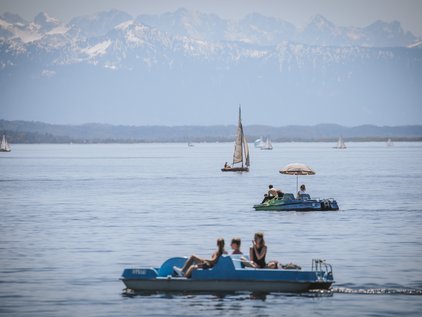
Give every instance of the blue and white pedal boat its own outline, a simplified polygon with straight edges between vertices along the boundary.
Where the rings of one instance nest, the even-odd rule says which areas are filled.
[[[199,269],[194,271],[191,278],[178,277],[172,268],[175,266],[182,267],[186,260],[184,257],[174,257],[167,260],[158,268],[147,267],[135,268],[128,268],[124,270],[121,279],[128,289],[137,292],[149,291],[170,292],[233,292],[240,291],[263,292],[281,292],[298,293],[305,292],[316,289],[329,289],[334,282],[333,277],[332,266],[321,260],[312,260],[312,271],[274,269],[264,269],[246,268],[242,266],[240,259],[233,256],[222,256],[214,267],[210,269]]]

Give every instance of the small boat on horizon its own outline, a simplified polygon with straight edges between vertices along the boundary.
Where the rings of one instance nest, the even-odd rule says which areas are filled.
[[[337,145],[333,148],[338,149],[347,149],[347,148],[344,141],[342,137],[340,136],[337,142]]]
[[[223,172],[249,172],[250,160],[249,149],[248,144],[246,138],[244,134],[243,127],[241,119],[241,108],[239,105],[239,114],[237,131],[235,141],[235,146],[234,150],[232,166],[228,166],[227,162],[221,170]],[[241,163],[241,166],[233,166],[239,163]]]
[[[263,142],[263,137],[260,137],[260,138],[254,141],[254,144],[255,148],[262,148],[265,144],[264,140]]]
[[[0,152],[11,152],[11,148],[6,139],[5,135],[3,135],[2,140],[0,144]]]
[[[267,138],[265,142],[264,143],[262,147],[261,145],[261,150],[272,150],[273,148],[271,141],[267,136]]]
[[[391,139],[392,138],[388,138],[387,143],[386,141],[386,146],[389,147],[395,146],[394,145],[394,144]]]

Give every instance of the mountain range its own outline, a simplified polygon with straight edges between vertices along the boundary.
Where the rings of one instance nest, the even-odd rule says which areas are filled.
[[[125,12],[117,10],[104,11],[96,14],[75,17],[68,23],[62,22],[56,18],[51,17],[45,12],[41,12],[31,21],[27,21],[18,15],[7,12],[0,16],[0,39],[5,40],[18,39],[25,43],[38,41],[44,38],[61,37],[62,42],[71,42],[77,40],[85,40],[93,37],[104,36],[114,28],[124,23],[135,23],[153,28],[168,34],[212,42],[231,41],[266,46],[276,45],[285,41],[295,42],[310,45],[339,46],[389,47],[410,46],[422,41],[408,31],[404,31],[398,21],[387,22],[377,21],[365,27],[350,27],[338,26],[321,15],[314,15],[305,26],[299,28],[288,22],[278,18],[269,17],[256,13],[252,13],[239,20],[227,20],[213,14],[189,11],[181,8],[174,12],[169,12],[159,15],[141,15],[134,17]]]
[[[422,110],[420,106],[422,77],[422,41],[411,33],[403,30],[399,22],[387,22],[377,21],[364,28],[338,26],[319,15],[312,17],[306,26],[298,28],[286,21],[253,13],[239,20],[227,20],[216,15],[181,9],[159,15],[142,15],[135,17],[121,11],[113,10],[73,18],[66,24],[44,12],[37,15],[32,22],[12,13],[0,15],[0,85],[1,117],[8,119],[20,119],[70,123],[95,122],[131,124],[165,124],[169,125],[234,123],[237,104],[243,103],[248,122],[276,125],[334,122],[349,125],[371,123],[395,125],[421,122]]]

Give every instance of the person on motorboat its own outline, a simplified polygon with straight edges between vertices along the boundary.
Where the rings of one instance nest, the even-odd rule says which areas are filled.
[[[243,255],[243,254],[240,250],[241,243],[241,239],[239,238],[233,238],[231,242],[231,247],[233,251],[232,250],[232,255]]]
[[[190,278],[193,271],[199,268],[206,269],[212,268],[216,264],[218,260],[223,254],[227,254],[224,248],[225,244],[223,237],[216,240],[218,249],[213,253],[210,260],[203,259],[195,255],[193,255],[187,260],[182,268],[174,266],[173,269],[179,276]]]
[[[264,198],[261,204],[265,203],[265,202],[274,198],[279,198],[283,197],[284,194],[283,193],[280,189],[274,188],[274,186],[270,184],[268,187],[269,189],[267,193],[265,195],[264,193]]]
[[[308,195],[306,191],[306,188],[304,184],[303,183],[300,187],[300,189],[297,194],[297,199],[299,199],[303,196],[301,195]]]
[[[269,188],[268,193],[268,195],[274,197],[278,195],[278,192],[281,191],[273,187],[274,186],[270,184],[268,187]]]
[[[261,232],[257,232],[254,236],[254,240],[252,241],[253,245],[250,248],[249,256],[252,267],[259,268],[267,268],[274,269],[278,268],[278,262],[276,261],[271,261],[267,263],[266,262],[267,247],[265,243],[264,236],[265,235]]]

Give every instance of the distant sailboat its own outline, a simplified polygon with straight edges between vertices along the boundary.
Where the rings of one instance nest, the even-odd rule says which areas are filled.
[[[0,152],[10,152],[11,150],[11,148],[7,141],[5,137],[5,136],[4,134],[0,145]]]
[[[390,147],[394,146],[394,144],[391,139],[392,138],[388,138],[387,142],[386,143],[387,146]]]
[[[188,142],[188,147],[194,147],[194,144],[190,142]]]
[[[238,171],[243,172],[249,172],[250,161],[249,150],[247,142],[245,137],[241,120],[241,109],[239,105],[239,115],[237,131],[235,142],[235,145],[233,157],[233,165],[236,164],[241,163],[241,166],[228,166],[226,162],[225,166],[220,171],[227,172],[229,171],[234,172]]]
[[[264,144],[261,148],[261,150],[272,150],[273,148],[271,141],[269,138],[267,138],[265,143]]]
[[[337,149],[345,149],[347,148],[344,142],[342,137],[339,137],[337,144],[334,148]]]

